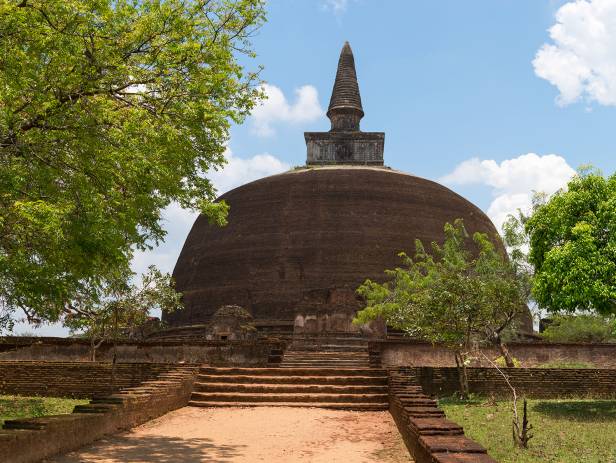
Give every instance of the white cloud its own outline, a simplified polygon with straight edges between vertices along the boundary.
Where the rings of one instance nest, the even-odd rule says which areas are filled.
[[[333,11],[335,14],[339,14],[344,13],[347,9],[350,0],[323,0],[323,5],[324,9]]]
[[[166,232],[165,241],[155,248],[148,251],[139,251],[135,252],[131,266],[132,270],[139,275],[147,270],[150,265],[156,265],[161,271],[168,272],[172,271],[182,246],[192,225],[199,214],[189,210],[183,209],[176,203],[171,203],[162,213],[162,225]]]
[[[475,184],[488,186],[492,189],[493,199],[488,209],[487,213],[499,231],[508,214],[514,214],[518,208],[526,212],[530,210],[533,191],[551,194],[564,187],[575,172],[563,157],[552,154],[540,156],[534,153],[529,153],[498,163],[494,160],[481,160],[477,158],[468,159],[457,166],[454,171],[439,180],[444,183],[450,185],[468,185]]]
[[[324,115],[324,111],[321,107],[318,98],[318,91],[313,85],[305,85],[295,90],[296,100],[293,104],[290,104],[281,89],[273,85],[268,84],[264,84],[263,89],[268,98],[262,102],[252,111],[252,126],[253,132],[260,136],[266,137],[274,135],[275,131],[272,125],[277,122],[298,123],[312,122],[319,119]]]
[[[537,53],[533,63],[536,74],[556,86],[560,93],[556,101],[561,105],[567,105],[583,99],[605,105],[616,105],[616,0],[577,0],[565,4],[556,12],[556,23],[548,30],[553,43],[543,45]]]
[[[149,265],[155,265],[163,271],[170,272],[172,271],[183,244],[198,214],[192,211],[181,208],[177,203],[173,203],[163,211],[163,226],[167,232],[164,243],[150,251],[136,252],[131,267],[138,274],[146,270]],[[240,158],[235,156],[228,147],[225,153],[227,164],[219,171],[209,172],[207,176],[213,183],[219,195],[236,187],[260,178],[286,171],[290,166],[272,155],[266,153],[256,155],[250,158]]]
[[[231,150],[227,148],[225,155],[227,162],[222,170],[209,172],[208,177],[213,183],[219,195],[236,187],[257,179],[283,172],[289,169],[289,165],[272,155],[267,153],[259,154],[249,158],[239,158],[233,155]]]

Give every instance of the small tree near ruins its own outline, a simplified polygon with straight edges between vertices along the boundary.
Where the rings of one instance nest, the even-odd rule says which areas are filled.
[[[468,397],[468,383],[466,368],[477,346],[487,342],[498,346],[509,367],[515,366],[502,339],[502,332],[512,325],[517,316],[524,310],[528,292],[528,283],[516,273],[514,265],[499,251],[485,234],[476,233],[470,238],[460,218],[452,224],[447,223],[444,228],[446,237],[443,245],[431,244],[431,253],[427,252],[419,239],[415,243],[416,252],[414,258],[400,252],[403,266],[385,272],[391,279],[383,284],[368,280],[358,288],[358,293],[366,299],[366,307],[356,315],[356,323],[365,323],[380,317],[390,326],[404,331],[410,336],[443,344],[453,349],[460,376],[461,396]]]
[[[64,324],[74,332],[81,333],[90,340],[91,348],[91,360],[96,361],[96,352],[103,342],[111,340],[115,341],[121,336],[130,338],[149,318],[150,310],[160,309],[169,312],[181,308],[181,294],[175,291],[172,280],[169,274],[164,274],[152,266],[142,276],[142,281],[140,285],[126,285],[122,277],[118,282],[107,287],[103,300],[85,295],[67,305]]]

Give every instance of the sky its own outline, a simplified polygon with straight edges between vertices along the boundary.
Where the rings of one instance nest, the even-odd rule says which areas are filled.
[[[329,101],[340,50],[347,39],[353,49],[364,111],[362,131],[385,131],[385,165],[442,183],[482,208],[498,227],[509,213],[528,208],[534,190],[550,194],[565,186],[578,167],[590,164],[610,175],[616,170],[616,0],[479,0],[471,1],[449,0],[268,0],[268,21],[253,39],[256,59],[241,58],[249,70],[264,66],[261,74],[268,97],[241,126],[233,126],[226,154],[228,162],[224,170],[209,175],[220,194],[247,182],[305,164],[306,152],[303,131],[329,131],[329,122],[324,114]],[[172,205],[164,212],[164,223],[168,233],[165,243],[150,251],[136,253],[132,268],[138,273],[153,264],[170,273],[197,214]],[[63,336],[67,332],[58,326],[29,327],[20,324],[14,331]]]

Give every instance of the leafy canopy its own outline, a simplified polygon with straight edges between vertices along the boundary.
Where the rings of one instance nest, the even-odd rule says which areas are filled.
[[[21,307],[31,319],[57,320],[68,302],[86,292],[88,297],[103,293],[105,285],[126,275],[134,249],[144,249],[165,237],[160,221],[162,209],[175,200],[183,207],[199,209],[221,225],[225,222],[226,204],[213,202],[216,193],[203,173],[224,163],[223,153],[231,122],[241,122],[261,95],[257,87],[257,74],[245,71],[235,55],[253,56],[249,38],[264,20],[264,0],[4,0],[0,2],[0,302],[10,310]]]
[[[415,241],[416,254],[414,258],[400,252],[404,266],[385,271],[390,280],[382,284],[368,280],[358,288],[358,293],[365,298],[367,306],[357,314],[356,322],[363,323],[382,317],[391,327],[403,330],[412,336],[446,344],[459,349],[469,349],[474,342],[494,341],[524,308],[528,291],[524,280],[518,277],[512,264],[494,245],[485,234],[475,233],[470,241],[461,219],[457,219],[453,224],[445,224],[445,240],[443,246],[432,242],[430,254],[426,250],[420,240]]]
[[[616,317],[612,316],[608,317],[594,314],[560,314],[553,317],[550,323],[542,334],[543,337],[549,341],[556,342],[589,342],[593,343],[612,342],[616,342]]]
[[[539,206],[525,222],[525,228],[530,244],[529,261],[534,268],[533,296],[541,308],[553,311],[593,310],[603,315],[616,314],[616,173],[607,179],[597,171],[581,170],[568,184],[568,189],[557,192],[544,204]]]

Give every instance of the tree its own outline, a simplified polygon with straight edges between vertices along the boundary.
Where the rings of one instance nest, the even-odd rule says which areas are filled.
[[[616,342],[616,318],[613,316],[604,316],[591,313],[583,314],[562,314],[556,315],[552,318],[551,322],[542,334],[543,337],[549,341],[556,342],[588,342],[593,343]]]
[[[127,285],[123,278],[113,284],[108,285],[105,289],[104,299],[100,301],[98,297],[92,298],[82,298],[69,304],[64,320],[64,324],[71,329],[73,333],[81,332],[91,342],[91,360],[96,361],[96,351],[102,343],[111,340],[117,340],[118,336],[133,337],[137,329],[147,321],[152,310],[158,309],[169,313],[181,308],[181,295],[175,291],[173,282],[170,275],[162,273],[151,265],[146,273],[142,275],[141,285]]]
[[[530,244],[529,261],[534,268],[532,295],[541,308],[551,311],[562,311],[571,312],[589,310],[605,315],[616,314],[616,174],[606,179],[597,171],[582,169],[568,184],[567,189],[559,191],[536,209],[525,223],[525,230],[528,235]]]
[[[432,242],[430,254],[418,239],[415,244],[416,254],[414,259],[401,252],[403,266],[386,272],[390,280],[382,284],[368,280],[358,288],[358,293],[366,300],[366,307],[357,314],[356,323],[364,323],[381,317],[390,326],[403,330],[411,336],[445,344],[454,349],[456,363],[459,367],[462,396],[468,395],[468,384],[466,376],[466,367],[475,344],[488,342],[498,345],[509,366],[513,366],[513,362],[502,340],[501,334],[525,308],[528,287],[518,276],[506,256],[499,252],[485,234],[475,232],[471,242],[462,222],[460,218],[452,224],[445,224],[445,240],[442,246]]]
[[[238,53],[253,57],[249,38],[264,21],[264,0],[7,0],[0,2],[0,300],[8,310],[23,309],[30,321],[60,319],[69,302],[84,297],[105,297],[106,288],[129,275],[129,263],[135,249],[146,250],[166,235],[160,221],[162,209],[175,201],[182,207],[200,210],[221,225],[225,220],[227,205],[213,202],[216,193],[204,173],[225,163],[223,154],[231,122],[240,123],[261,96],[257,73],[247,72],[237,58]]]

